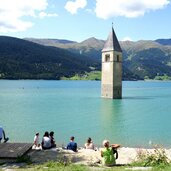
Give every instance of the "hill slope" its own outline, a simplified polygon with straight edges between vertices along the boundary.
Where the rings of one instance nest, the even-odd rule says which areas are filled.
[[[94,61],[89,58],[82,56],[84,55],[76,54],[72,53],[66,50],[54,47],[50,47],[41,45],[28,41],[16,38],[8,37],[4,36],[0,36],[0,78],[9,79],[60,79],[60,77],[64,76],[68,77],[72,76],[77,73],[82,73],[91,71],[90,66],[95,67],[99,65]]]
[[[123,78],[126,79],[144,79],[144,77],[148,77],[152,79],[159,75],[166,75],[171,76],[171,44],[170,39],[159,39],[155,41],[139,41],[135,42],[129,41],[122,41],[120,42],[123,52]],[[80,43],[60,44],[62,43],[51,44],[49,39],[48,41],[48,45],[59,47],[63,48],[75,53],[80,54],[80,53],[86,56],[96,60],[101,63],[101,49],[103,48],[104,44],[105,41],[96,39],[97,38],[90,38]],[[43,40],[42,44],[47,45],[46,39]]]
[[[86,72],[90,72],[92,70],[101,70],[101,50],[103,47],[105,41],[94,38],[93,37],[79,43],[72,41],[67,40],[49,39],[30,39],[24,40],[10,37],[0,36],[0,78],[11,79],[59,79],[62,77],[71,77],[78,73],[82,75]],[[162,39],[158,39],[161,41],[139,41],[135,42],[129,41],[120,42],[123,52],[123,80],[132,80],[143,79],[146,77],[153,79],[157,76],[162,76],[164,75],[171,76],[171,45],[169,45],[170,39],[164,41],[168,43],[163,43]]]
[[[158,40],[154,40],[162,45],[171,45],[171,39],[156,39]]]

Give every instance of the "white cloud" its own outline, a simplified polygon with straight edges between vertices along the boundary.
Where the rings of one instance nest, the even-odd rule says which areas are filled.
[[[32,22],[25,19],[22,17],[36,17],[38,12],[42,12],[47,9],[48,4],[47,0],[0,0],[0,32],[6,33],[9,32],[13,32],[24,31],[33,26],[34,25]],[[53,14],[49,14],[45,13],[44,15],[46,16],[50,16]],[[44,13],[40,14],[43,15],[43,14]]]
[[[164,8],[166,6],[170,3],[169,0],[96,0],[96,6],[95,10],[96,16],[100,18],[107,19],[114,16],[118,16],[131,17],[137,17],[142,16],[147,12],[151,10],[155,10]]]
[[[125,37],[121,40],[124,41],[133,41],[128,35],[127,37]]]
[[[65,9],[72,14],[76,14],[78,9],[80,8],[84,8],[87,4],[87,0],[75,0],[74,2],[72,1],[68,1],[65,6]]]
[[[0,32],[2,33],[13,32],[17,32],[24,31],[29,28],[33,26],[33,23],[29,22],[27,22],[15,19],[15,20],[12,21],[14,22],[6,22],[0,21]]]
[[[40,12],[39,15],[40,18],[49,17],[58,17],[58,14],[54,13],[52,13]]]

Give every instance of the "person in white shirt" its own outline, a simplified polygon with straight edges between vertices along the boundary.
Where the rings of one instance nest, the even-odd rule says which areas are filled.
[[[90,149],[94,150],[94,145],[90,137],[87,139],[87,143],[85,143],[85,147],[86,149]]]
[[[43,137],[42,142],[42,149],[46,150],[44,149],[50,149],[51,147],[51,140],[49,136],[49,133],[46,131]]]
[[[34,138],[34,144],[35,146],[39,146],[40,145],[39,142],[39,133],[36,133],[35,137]]]
[[[39,133],[37,132],[34,138],[34,145],[33,143],[32,149],[41,150],[41,146],[39,142]]]

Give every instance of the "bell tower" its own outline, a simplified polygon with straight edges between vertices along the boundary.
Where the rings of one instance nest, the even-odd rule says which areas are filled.
[[[119,43],[113,28],[113,25],[112,27],[112,31],[110,32],[108,37],[102,50],[102,72],[101,91],[101,95],[103,98],[120,99],[122,98],[122,50]]]

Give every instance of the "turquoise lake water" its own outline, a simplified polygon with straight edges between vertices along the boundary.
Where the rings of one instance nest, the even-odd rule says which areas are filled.
[[[150,142],[157,144],[161,144],[167,147],[171,147],[171,82],[147,82],[139,81],[135,82],[127,81],[123,82],[123,99],[119,100],[103,99],[100,97],[101,93],[101,81],[47,81],[41,80],[37,81],[29,80],[20,80],[16,81],[4,80],[0,80],[0,123],[5,129],[7,136],[9,136],[11,142],[32,142],[35,132],[39,131],[41,137],[45,131],[54,131],[56,141],[59,146],[68,142],[70,136],[74,135],[79,146],[82,146],[88,137],[91,136],[95,144],[100,145],[103,139],[109,139],[111,143],[119,143],[124,146],[135,147],[144,147],[148,146]]]

